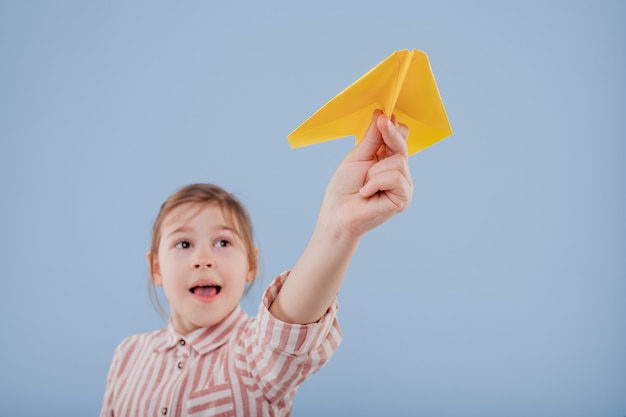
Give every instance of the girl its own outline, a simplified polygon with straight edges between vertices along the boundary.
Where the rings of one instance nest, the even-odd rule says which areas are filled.
[[[247,283],[253,283],[257,270],[257,251],[253,244],[252,227],[246,211],[234,197],[217,186],[196,183],[180,190],[165,201],[155,222],[151,248],[147,255],[152,282],[162,287],[170,306],[168,328],[129,337],[116,349],[109,373],[100,416],[290,416],[294,395],[299,385],[326,363],[341,342],[341,333],[336,317],[337,307],[336,296],[359,240],[367,231],[383,223],[408,205],[412,196],[412,184],[409,172],[406,139],[408,132],[406,127],[376,111],[364,138],[344,159],[329,182],[322,202],[316,227],[304,252],[291,270],[278,276],[265,292],[257,317],[248,318],[239,303]]]

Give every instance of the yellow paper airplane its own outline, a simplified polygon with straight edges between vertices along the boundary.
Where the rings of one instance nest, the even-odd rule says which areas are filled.
[[[394,113],[400,123],[407,125],[409,129],[408,147],[409,155],[416,153],[452,134],[451,128],[426,54],[416,49],[412,51],[406,50],[396,51],[332,99],[292,132],[287,138],[292,148],[314,144],[348,136],[356,136],[356,144],[361,140],[369,125],[374,109],[380,109],[389,117]]]

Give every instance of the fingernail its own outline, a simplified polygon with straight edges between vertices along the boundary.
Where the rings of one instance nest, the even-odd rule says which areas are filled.
[[[392,119],[388,119],[387,122],[388,128],[390,129],[394,129],[395,127],[395,126],[391,120]]]

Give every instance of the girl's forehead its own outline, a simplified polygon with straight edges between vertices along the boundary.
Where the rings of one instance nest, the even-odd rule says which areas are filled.
[[[236,226],[233,216],[225,209],[215,203],[184,203],[173,209],[164,217],[162,225],[163,228],[176,228],[189,222],[199,215],[209,211],[211,216],[215,218],[215,220],[224,222],[230,226]]]

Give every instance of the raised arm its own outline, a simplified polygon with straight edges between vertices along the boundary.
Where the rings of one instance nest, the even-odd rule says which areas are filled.
[[[270,308],[270,312],[279,319],[286,322],[303,324],[315,322],[323,316],[336,296],[360,239],[366,232],[381,224],[407,207],[411,200],[413,187],[409,171],[406,141],[408,132],[405,126],[397,124],[394,117],[390,121],[381,111],[376,111],[367,132],[362,140],[344,159],[329,182],[322,203],[314,232],[305,250],[293,268],[287,280]]]

